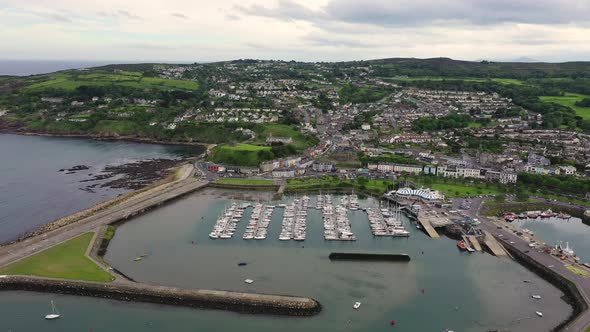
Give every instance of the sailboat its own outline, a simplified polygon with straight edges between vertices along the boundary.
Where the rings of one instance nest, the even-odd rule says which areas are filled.
[[[53,300],[51,302],[52,309],[52,313],[45,316],[45,319],[50,320],[52,320],[60,318],[60,315],[55,307]]]

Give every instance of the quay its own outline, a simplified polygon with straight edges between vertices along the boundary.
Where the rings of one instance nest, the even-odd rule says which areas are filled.
[[[47,292],[70,295],[96,297],[122,301],[142,302],[198,308],[227,310],[244,313],[257,314],[268,314],[298,316],[310,316],[321,312],[321,305],[314,299],[302,297],[260,294],[216,290],[196,289],[188,289],[140,284],[141,283],[108,283],[86,282],[57,279],[40,278],[19,276],[3,276],[0,280],[0,291],[22,291]]]

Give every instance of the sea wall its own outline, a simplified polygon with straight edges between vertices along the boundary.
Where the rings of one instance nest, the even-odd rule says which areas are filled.
[[[567,326],[579,316],[583,312],[588,309],[588,305],[580,293],[576,285],[572,282],[558,273],[533,259],[513,246],[508,242],[500,238],[496,238],[513,257],[520,263],[562,291],[565,295],[564,300],[573,307],[572,314],[556,327],[551,330],[555,332],[567,330]]]
[[[249,190],[273,191],[275,191],[280,187],[277,185],[247,185],[237,184],[215,183],[211,183],[210,182],[209,187],[216,188],[228,189]]]
[[[310,298],[224,291],[199,289],[195,290],[137,284],[118,284],[112,283],[108,284],[50,279],[42,279],[19,276],[8,276],[0,278],[0,290],[9,291],[22,291],[43,292],[82,296],[86,296],[133,302],[142,302],[198,308],[228,310],[242,313],[299,316],[309,316],[317,314],[321,311],[320,303]]]

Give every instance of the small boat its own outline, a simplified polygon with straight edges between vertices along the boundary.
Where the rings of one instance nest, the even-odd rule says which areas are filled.
[[[140,261],[144,258],[140,256],[138,257],[137,257],[133,260],[136,262]]]
[[[467,248],[464,242],[465,241],[458,241],[457,244],[458,248],[462,250],[467,250]]]
[[[537,299],[541,299],[541,296],[539,295],[532,295],[532,298]]]
[[[543,313],[539,311],[534,312],[540,317],[543,317]]]
[[[248,284],[251,284],[255,281],[252,279],[245,279],[244,282]]]
[[[360,307],[361,303],[362,302],[355,302],[353,306],[354,309],[358,309]]]
[[[245,262],[240,262],[239,261],[238,266],[245,266],[248,264]]]
[[[52,313],[45,316],[45,319],[50,320],[52,320],[60,318],[60,314],[58,313],[56,308],[55,307],[53,300],[51,302],[52,309]]]
[[[523,280],[524,283],[531,283],[531,280]]]

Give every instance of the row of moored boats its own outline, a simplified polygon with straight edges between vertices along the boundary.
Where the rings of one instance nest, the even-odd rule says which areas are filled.
[[[248,240],[254,239],[257,240],[261,240],[266,239],[269,225],[272,219],[272,214],[275,207],[271,205],[264,205],[260,203],[255,203],[251,216],[251,217],[245,232],[243,235],[243,239]]]
[[[283,217],[281,232],[279,236],[279,240],[284,241],[290,240],[301,241],[305,240],[306,236],[306,229],[307,211],[310,199],[308,196],[304,196],[300,199],[295,199],[292,203],[285,206],[285,211]]]
[[[222,239],[227,239],[232,238],[235,232],[238,223],[243,216],[245,210],[250,204],[239,204],[233,201],[229,206],[225,208],[221,215],[218,218],[214,226],[213,231],[209,235],[210,238],[215,239],[221,238]]]
[[[403,224],[400,210],[396,210],[392,211],[388,209],[367,208],[367,211],[370,225],[373,235],[378,236],[409,237],[409,233]]]

